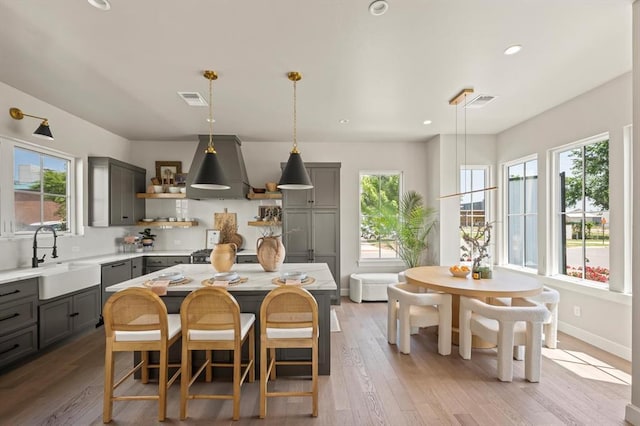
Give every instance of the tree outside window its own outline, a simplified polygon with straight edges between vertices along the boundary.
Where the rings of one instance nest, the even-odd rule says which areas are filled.
[[[397,240],[395,232],[395,225],[398,220],[400,196],[400,172],[382,172],[378,173],[360,173],[360,259],[397,259]]]
[[[41,225],[49,225],[60,231],[65,231],[69,229],[68,216],[68,204],[69,186],[68,182],[69,160],[15,147],[14,152],[14,200],[16,224],[16,232],[31,232]]]
[[[558,179],[560,191],[560,218],[561,228],[560,273],[571,276],[602,283],[608,283],[609,275],[609,139],[603,139],[558,153],[559,174]]]

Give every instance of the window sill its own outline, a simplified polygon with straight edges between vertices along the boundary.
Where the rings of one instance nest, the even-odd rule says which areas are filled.
[[[357,263],[358,267],[368,267],[401,268],[406,269],[406,265],[402,260],[396,259],[359,259]]]
[[[608,287],[603,285],[593,284],[587,281],[561,275],[547,276],[538,275],[536,270],[525,268],[504,265],[495,267],[497,269],[501,268],[520,273],[530,275],[535,275],[545,284],[554,288],[594,297],[611,302],[619,303],[624,305],[631,306],[632,298],[632,294],[621,293],[610,291]]]

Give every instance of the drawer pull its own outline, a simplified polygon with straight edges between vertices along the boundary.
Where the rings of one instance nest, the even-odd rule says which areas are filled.
[[[20,291],[21,290],[17,289],[13,291],[8,293],[0,293],[0,297],[2,297],[10,295],[19,293]]]
[[[18,313],[14,313],[14,314],[7,316],[3,318],[0,318],[0,321],[3,321],[11,319],[19,316],[20,314]]]
[[[0,355],[3,355],[12,351],[18,348],[19,348],[20,345],[18,344],[14,344],[13,347],[12,347],[1,352],[0,351]]]
[[[73,317],[80,315],[79,314],[79,312],[74,312],[76,313],[73,313],[68,316]]]
[[[117,267],[124,266],[125,264],[124,262],[122,263],[111,265],[112,268]]]

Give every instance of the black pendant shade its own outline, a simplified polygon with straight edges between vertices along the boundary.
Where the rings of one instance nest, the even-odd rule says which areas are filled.
[[[50,140],[54,140],[48,124],[46,121],[43,121],[38,128],[34,131],[33,135],[44,139]]]
[[[288,160],[278,184],[278,189],[297,190],[312,189],[313,185],[306,169],[303,161],[299,152],[291,152]]]
[[[203,160],[191,186],[191,187],[200,189],[221,190],[225,190],[231,188],[225,176],[217,155],[215,152],[206,152]]]

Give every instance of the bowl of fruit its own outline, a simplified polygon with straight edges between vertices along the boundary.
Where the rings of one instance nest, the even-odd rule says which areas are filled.
[[[450,273],[455,277],[464,278],[468,276],[471,271],[469,267],[464,265],[460,266],[458,265],[454,265],[449,268]]]

